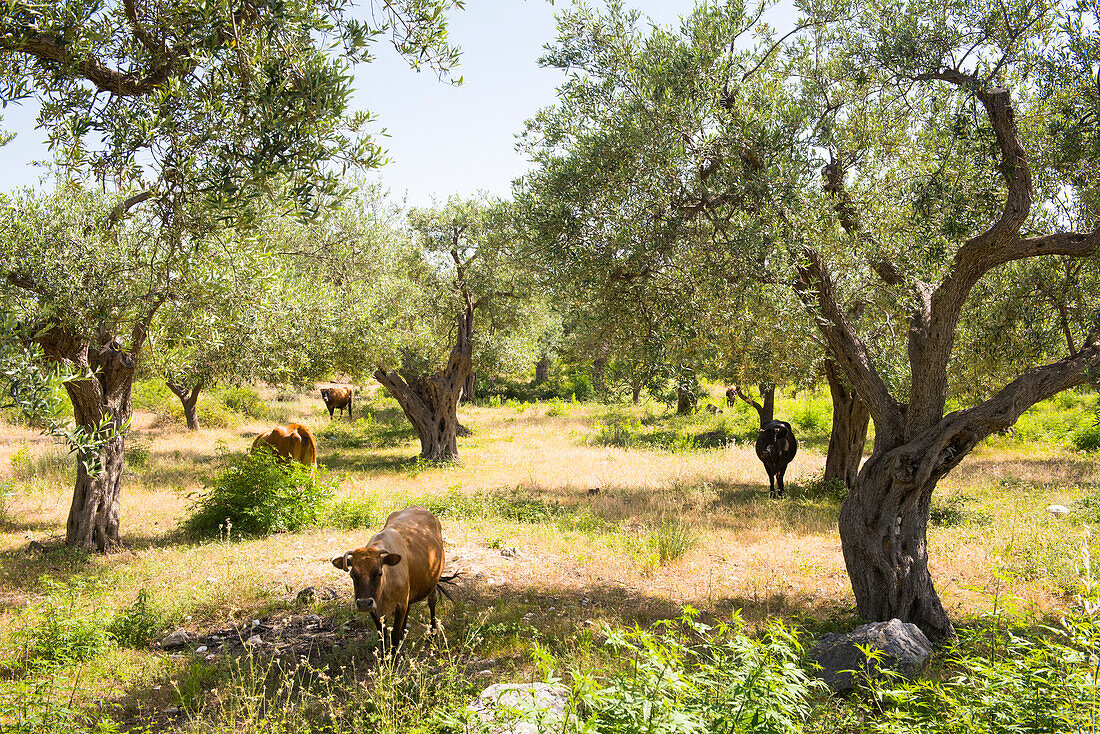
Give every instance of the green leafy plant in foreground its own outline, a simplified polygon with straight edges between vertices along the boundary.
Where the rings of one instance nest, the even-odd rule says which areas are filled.
[[[214,537],[228,520],[240,534],[259,535],[280,531],[294,531],[318,524],[324,517],[332,500],[336,482],[317,477],[310,468],[296,462],[284,460],[268,449],[246,454],[231,454],[225,460],[225,467],[205,489],[192,497],[192,515],[184,521],[185,528],[197,537]]]

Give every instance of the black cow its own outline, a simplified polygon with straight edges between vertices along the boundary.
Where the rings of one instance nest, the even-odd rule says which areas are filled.
[[[773,420],[761,426],[756,443],[756,451],[768,474],[770,486],[770,498],[782,497],[784,493],[783,479],[786,467],[796,455],[798,443],[789,423],[778,420]],[[778,489],[775,485],[778,478]]]

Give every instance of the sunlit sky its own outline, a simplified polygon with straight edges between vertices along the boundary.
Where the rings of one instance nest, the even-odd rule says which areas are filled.
[[[385,129],[386,137],[378,138],[392,160],[377,174],[397,199],[406,198],[410,205],[424,205],[454,194],[469,195],[481,190],[506,197],[513,179],[525,173],[528,165],[522,153],[515,151],[515,136],[539,108],[554,103],[555,87],[564,80],[559,70],[538,68],[537,60],[544,52],[543,46],[556,36],[555,14],[570,6],[562,0],[553,5],[543,0],[468,0],[465,10],[451,15],[450,36],[463,50],[459,73],[465,81],[460,87],[440,82],[431,71],[415,72],[390,49],[379,47],[377,60],[356,70],[354,107],[377,114],[376,131]],[[34,130],[36,107],[25,105],[3,109],[3,129],[18,133],[13,141],[0,148],[1,190],[8,190],[37,185],[44,171],[32,163],[49,157],[41,131]],[[628,0],[625,5],[635,7],[660,26],[673,24],[695,4],[690,0]],[[772,23],[785,25],[780,17]]]

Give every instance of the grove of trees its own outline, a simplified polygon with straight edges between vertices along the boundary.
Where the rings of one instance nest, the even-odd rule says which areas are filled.
[[[834,408],[825,474],[848,485],[838,527],[860,617],[912,621],[940,642],[954,634],[928,569],[927,530],[935,486],[986,437],[1009,427],[1033,404],[1100,375],[1100,233],[1100,54],[1094,5],[1016,0],[804,0],[795,27],[782,34],[766,22],[770,4],[700,3],[675,29],[650,25],[620,3],[564,7],[542,63],[564,73],[555,101],[531,117],[518,142],[533,164],[507,201],[481,196],[403,211],[358,173],[382,163],[377,143],[360,132],[366,116],[349,110],[349,64],[369,61],[373,42],[385,37],[411,61],[447,74],[458,61],[445,29],[450,0],[379,2],[365,25],[342,3],[176,3],[173,11],[127,1],[46,5],[19,0],[0,19],[0,102],[36,99],[55,154],[55,192],[24,192],[6,199],[0,227],[0,306],[9,314],[0,351],[12,397],[27,410],[42,410],[49,385],[65,386],[76,421],[67,435],[79,462],[66,542],[84,549],[105,551],[119,545],[118,500],[133,378],[142,364],[163,376],[180,399],[190,428],[201,389],[220,380],[313,380],[339,372],[360,380],[374,377],[397,401],[419,437],[423,461],[458,459],[459,404],[485,376],[528,374],[545,383],[553,359],[584,363],[598,393],[620,384],[633,400],[673,387],[681,413],[692,410],[701,380],[728,383],[767,420],[777,388],[828,385]],[[872,450],[863,462],[869,423],[875,428]]]

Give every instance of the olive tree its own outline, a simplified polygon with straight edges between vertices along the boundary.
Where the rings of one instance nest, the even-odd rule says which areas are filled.
[[[248,226],[257,203],[277,192],[293,201],[289,208],[312,214],[320,197],[340,192],[345,168],[380,164],[381,151],[360,129],[368,114],[345,115],[351,91],[348,63],[370,59],[371,41],[387,35],[401,52],[444,71],[455,63],[455,50],[446,42],[444,0],[413,0],[378,3],[370,25],[351,18],[348,4],[299,0],[281,3],[183,0],[169,5],[123,0],[14,1],[0,10],[0,102],[38,101],[38,121],[63,167],[55,197],[21,197],[6,207],[4,259],[0,266],[5,298],[51,361],[74,367],[82,378],[64,381],[80,427],[103,436],[94,456],[81,458],[65,543],[102,552],[118,545],[118,507],[125,428],[130,418],[130,385],[155,316],[167,301],[181,301],[219,226]],[[95,198],[70,182],[89,179],[115,194]],[[66,306],[73,303],[84,308],[78,320]]]

